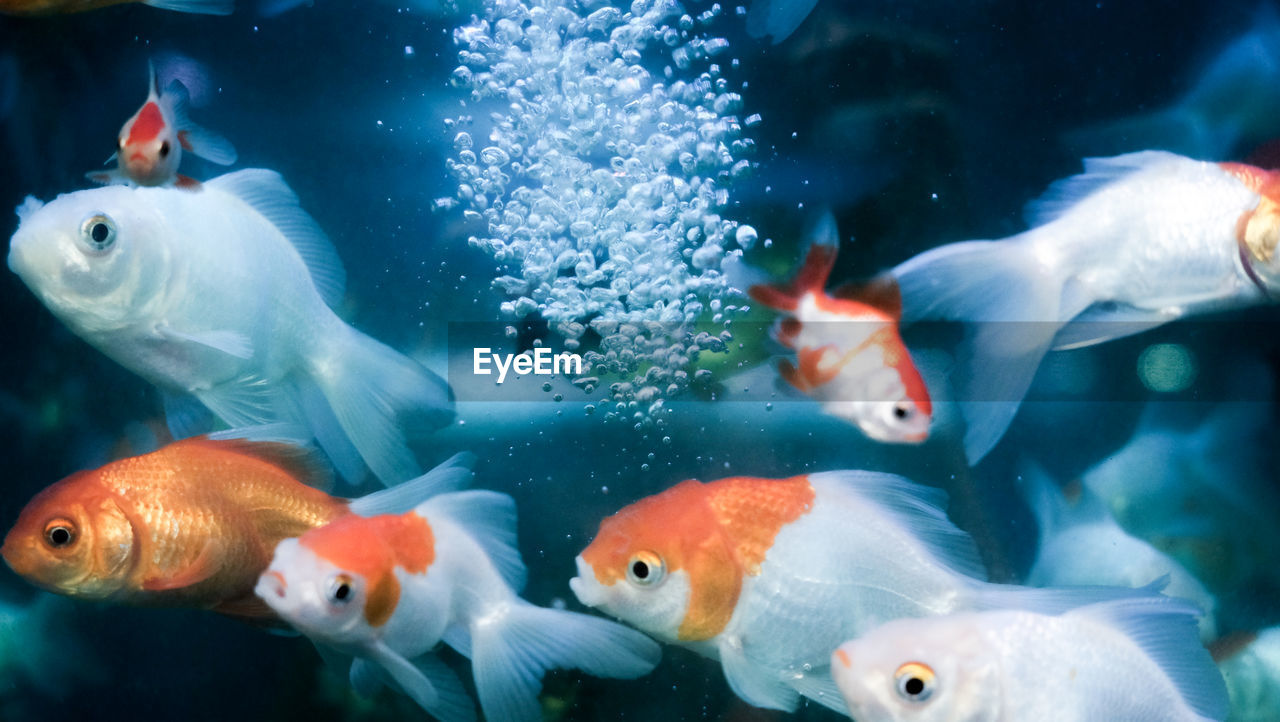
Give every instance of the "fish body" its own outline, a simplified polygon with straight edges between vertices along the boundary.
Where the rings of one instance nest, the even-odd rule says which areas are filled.
[[[311,484],[325,485],[328,473],[302,448],[287,443],[197,437],[178,441],[149,454],[123,459],[90,471],[79,472],[43,490],[28,503],[6,537],[0,554],[14,571],[37,586],[67,596],[136,605],[195,607],[246,617],[269,617],[270,613],[251,593],[278,542],[361,509],[378,508],[377,494],[356,502],[328,495]],[[416,501],[439,489],[438,483],[458,477],[450,464],[408,486],[382,492],[415,495]]]
[[[474,706],[453,672],[431,652],[442,640],[471,660],[479,700],[488,720],[542,720],[537,697],[543,673],[549,668],[577,668],[598,676],[630,678],[645,674],[656,665],[661,651],[648,637],[613,622],[581,614],[538,607],[518,597],[526,573],[515,544],[515,512],[512,498],[495,492],[477,491],[439,495],[406,514],[343,518],[278,545],[272,562],[257,584],[257,594],[285,620],[321,647],[354,657],[351,679],[360,688],[380,674],[388,677],[432,715],[443,720],[474,720]]]
[[[904,323],[926,318],[954,318],[971,324],[956,381],[966,425],[965,446],[970,463],[976,463],[996,444],[1012,419],[1045,353],[1051,348],[1077,348],[1136,333],[1182,317],[1267,303],[1280,289],[1280,255],[1275,252],[1280,233],[1280,187],[1274,173],[1243,165],[1202,162],[1164,152],[1147,151],[1111,158],[1086,160],[1086,174],[1057,183],[1029,212],[1034,228],[1010,239],[947,244],[912,258],[891,271],[901,293]]]
[[[175,436],[192,435],[181,427],[194,399],[233,428],[287,421],[308,427],[348,481],[358,481],[366,465],[388,485],[417,475],[420,467],[407,445],[405,430],[436,428],[452,419],[452,401],[444,381],[402,355],[346,325],[329,307],[341,298],[345,275],[333,247],[278,174],[253,168],[204,182],[199,191],[115,185],[65,194],[44,205],[30,198],[19,209],[20,225],[11,242],[8,264],[51,311],[78,335],[127,368],[162,388]]]
[[[177,173],[184,150],[223,166],[235,163],[236,153],[229,141],[200,127],[191,121],[187,114],[188,92],[180,81],[174,79],[164,91],[160,89],[154,67],[149,66],[148,97],[137,112],[125,122],[117,139],[117,151],[113,156],[119,166],[114,172],[88,173],[89,179],[104,183],[130,183],[142,186],[197,186],[197,181]]]
[[[1125,720],[1129,722],[1199,722],[1224,719],[1228,700],[1221,676],[1198,639],[1195,606],[1182,600],[1146,595],[1101,602],[1054,615],[1031,610],[997,610],[890,622],[840,646],[831,659],[835,678],[855,720],[933,722],[989,722]]]
[[[0,0],[0,14],[19,15],[53,15],[83,12],[125,3],[139,2],[154,7],[189,13],[220,15],[228,15],[232,13],[234,5],[233,0]]]
[[[944,494],[888,474],[845,471],[778,479],[735,477],[706,483],[687,481],[631,505],[603,521],[593,542],[577,557],[578,575],[569,584],[581,602],[615,616],[663,641],[684,646],[720,661],[730,685],[740,697],[754,706],[792,711],[802,695],[840,712],[846,712],[830,678],[829,657],[837,645],[891,619],[942,614],[977,603],[987,585],[976,578],[985,574],[971,538],[949,523],[941,509]]]
[[[897,323],[898,303],[893,286],[846,287],[829,294],[823,290],[837,254],[834,220],[828,216],[821,222],[815,242],[809,245],[804,262],[792,281],[784,285],[752,285],[748,291],[755,300],[789,315],[776,326],[774,337],[783,345],[797,352],[797,365],[785,360],[778,367],[784,380],[821,403],[824,412],[853,423],[874,440],[895,443],[920,443],[928,437],[932,408],[928,390],[899,333]]]

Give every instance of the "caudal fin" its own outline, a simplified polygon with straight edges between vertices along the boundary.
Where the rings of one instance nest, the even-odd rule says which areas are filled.
[[[640,677],[653,669],[662,655],[658,643],[639,632],[602,618],[572,612],[542,608],[526,603],[516,603],[498,620],[475,627],[471,641],[472,662],[477,692],[486,719],[516,722],[538,722],[543,718],[538,699],[542,677],[548,669],[578,669],[595,676],[627,679]]]
[[[804,260],[793,279],[784,284],[764,284],[752,285],[748,292],[753,299],[776,310],[794,311],[802,297],[808,292],[822,292],[836,259],[838,244],[838,235],[835,218],[829,211],[825,211],[807,232],[808,244]]]
[[[966,427],[964,446],[970,465],[982,459],[1005,433],[1029,387],[1042,358],[1062,325],[1090,304],[1088,299],[1064,297],[1064,278],[1059,270],[1041,261],[1034,253],[1036,229],[1018,238],[1001,241],[972,241],[941,246],[908,260],[891,271],[899,286],[903,323],[933,318],[958,320],[967,323],[965,340],[957,355],[958,370],[952,377]]]
[[[234,0],[142,0],[145,4],[153,7],[187,13],[219,15],[230,15],[234,9]]]
[[[452,397],[446,382],[411,359],[347,326],[342,326],[333,339],[312,358],[309,367],[312,378],[330,407],[332,415],[371,471],[388,486],[419,475],[420,468],[407,442],[406,431],[411,436],[442,427],[452,421],[454,413]]]

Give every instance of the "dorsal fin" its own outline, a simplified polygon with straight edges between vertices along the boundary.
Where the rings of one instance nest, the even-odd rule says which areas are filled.
[[[330,489],[333,485],[333,476],[331,471],[316,451],[309,447],[278,441],[257,441],[244,438],[211,438],[207,435],[194,437],[176,442],[172,446],[182,445],[211,447],[222,451],[241,454],[255,458],[280,468],[301,483],[320,490]]]
[[[205,188],[229,193],[239,198],[252,207],[276,227],[295,248],[308,269],[317,290],[328,306],[333,307],[342,299],[345,283],[345,271],[335,250],[325,234],[310,215],[300,207],[297,197],[278,173],[265,169],[245,169],[220,176],[205,182]]]
[[[1110,157],[1084,159],[1085,172],[1054,182],[1043,195],[1029,203],[1023,213],[1027,223],[1033,228],[1056,220],[1081,200],[1120,178],[1153,166],[1173,162],[1193,163],[1182,156],[1164,151],[1148,150]]]
[[[833,297],[865,304],[881,311],[895,320],[900,320],[902,311],[902,302],[900,290],[896,281],[891,274],[881,274],[865,281],[842,284],[830,293]]]

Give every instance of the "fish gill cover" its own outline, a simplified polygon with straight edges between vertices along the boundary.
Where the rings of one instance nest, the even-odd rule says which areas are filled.
[[[717,63],[729,42],[703,32],[722,10],[717,3],[694,18],[676,0],[635,0],[627,12],[600,2],[498,0],[455,32],[460,64],[450,78],[455,86],[469,90],[478,115],[446,121],[456,132],[453,157],[448,160],[466,216],[481,228],[468,242],[492,256],[508,274],[494,278],[494,287],[507,296],[500,310],[511,323],[540,316],[569,350],[581,352],[586,365],[576,382],[590,393],[603,374],[625,379],[609,387],[617,408],[643,425],[663,415],[663,401],[689,387],[691,362],[703,351],[724,351],[739,297],[721,271],[722,260],[754,242],[755,230],[722,216],[733,180],[751,171],[754,142],[744,136],[737,114],[744,104]],[[719,333],[694,328],[709,316]],[[663,66],[663,77],[655,77],[645,61]],[[440,199],[440,206],[455,206],[455,199]]]

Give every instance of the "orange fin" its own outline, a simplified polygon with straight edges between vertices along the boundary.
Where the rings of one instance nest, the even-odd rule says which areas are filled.
[[[202,189],[202,184],[198,181],[186,175],[178,174],[175,181],[175,186],[182,189],[195,191]]]
[[[897,320],[901,318],[902,304],[900,289],[895,279],[890,274],[884,274],[865,281],[844,284],[833,290],[831,294],[834,298],[858,302],[877,309]]]
[[[842,364],[834,364],[824,370],[822,366],[822,360],[830,352],[835,352],[834,346],[827,345],[819,348],[803,348],[798,351],[799,372],[807,381],[811,388],[831,382],[839,373]]]
[[[785,311],[792,311],[797,307],[799,300],[805,293],[821,291],[827,280],[836,258],[837,246],[820,243],[815,243],[810,246],[803,262],[795,277],[788,284],[757,285],[750,288],[748,292],[753,299],[774,309]]]
[[[806,391],[810,390],[810,386],[806,380],[802,377],[796,367],[788,360],[783,359],[778,363],[778,371],[781,377],[792,386],[801,391]]]
[[[188,135],[189,135],[187,130],[179,130],[177,133],[177,137],[183,150],[190,152],[195,152],[189,140]]]
[[[253,594],[223,601],[211,609],[216,612],[232,617],[238,618],[248,622],[261,623],[276,622],[278,619],[274,611],[260,598]]]
[[[142,588],[147,591],[163,591],[186,588],[192,586],[209,578],[218,571],[217,559],[214,550],[216,544],[213,540],[209,540],[195,560],[187,567],[171,577],[153,577],[143,581]]]

